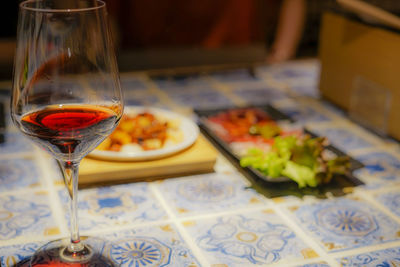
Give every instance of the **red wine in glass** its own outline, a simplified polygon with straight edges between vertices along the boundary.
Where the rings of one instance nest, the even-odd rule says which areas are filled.
[[[23,115],[21,121],[21,130],[32,138],[36,142],[58,158],[62,158],[68,160],[75,160],[83,157],[94,148],[108,136],[118,122],[118,117],[112,109],[99,106],[85,105],[54,105]]]

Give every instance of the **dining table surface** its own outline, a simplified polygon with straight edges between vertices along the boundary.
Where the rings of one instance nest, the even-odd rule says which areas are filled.
[[[212,172],[136,182],[111,183],[81,188],[78,195],[78,210],[80,234],[94,236],[104,239],[111,258],[123,266],[208,266],[212,267],[273,266],[370,266],[391,267],[400,266],[400,147],[397,141],[372,132],[349,119],[348,114],[320,96],[318,85],[321,67],[318,59],[305,59],[270,65],[260,65],[250,69],[244,68],[185,75],[152,75],[142,72],[120,74],[126,105],[158,107],[183,114],[195,122],[197,118],[193,110],[215,108],[271,105],[317,135],[327,137],[334,146],[364,165],[352,174],[361,182],[357,185],[344,187],[340,195],[326,191],[323,197],[305,193],[301,195],[284,194],[267,195],[262,189],[253,187],[253,182],[234,164],[223,153],[219,153]],[[6,123],[4,142],[0,144],[0,266],[27,266],[30,257],[36,249],[54,239],[69,237],[68,194],[56,163],[20,133],[12,123],[8,109],[10,82],[3,82],[0,91],[0,100],[5,103]]]

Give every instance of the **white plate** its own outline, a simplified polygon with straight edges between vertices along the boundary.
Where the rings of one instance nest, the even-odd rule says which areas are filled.
[[[176,144],[165,147],[160,149],[134,152],[133,151],[125,152],[105,151],[96,149],[89,154],[90,157],[99,159],[117,161],[129,161],[146,160],[155,159],[171,155],[183,150],[187,148],[193,144],[197,140],[199,133],[199,128],[194,122],[187,118],[181,115],[167,110],[155,108],[130,106],[125,108],[125,114],[135,114],[146,111],[153,114],[157,116],[158,115],[167,120],[179,120],[179,127],[183,134],[183,140]]]

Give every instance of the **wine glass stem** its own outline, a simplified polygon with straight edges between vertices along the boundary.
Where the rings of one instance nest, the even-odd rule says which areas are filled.
[[[83,245],[80,241],[78,222],[77,211],[77,204],[78,180],[79,162],[65,161],[67,162],[60,162],[63,171],[64,181],[69,193],[70,197],[70,222],[71,242],[68,248],[71,252],[78,252],[84,249]]]

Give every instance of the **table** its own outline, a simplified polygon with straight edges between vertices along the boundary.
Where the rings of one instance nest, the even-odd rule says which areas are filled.
[[[84,189],[79,191],[79,214],[81,234],[101,236],[115,243],[110,250],[114,257],[124,257],[123,266],[266,266],[400,266],[400,148],[397,142],[378,137],[350,121],[342,111],[318,98],[319,63],[315,59],[290,62],[278,65],[256,67],[254,75],[242,69],[203,75],[194,75],[168,78],[158,77],[151,78],[143,74],[121,74],[121,80],[127,104],[152,105],[175,110],[190,115],[191,108],[200,108],[269,103],[290,116],[317,134],[327,136],[334,145],[365,164],[365,168],[359,170],[354,174],[366,184],[349,190],[344,197],[328,196],[325,200],[309,196],[301,198],[290,196],[269,199],[252,190],[246,189],[249,183],[223,156],[219,157],[213,173],[162,180]],[[54,162],[20,135],[8,120],[6,143],[0,145],[0,266],[13,266],[29,257],[36,248],[50,240],[68,236],[68,224],[67,193]],[[124,255],[114,252],[116,248],[124,250]],[[3,92],[1,99],[8,102],[8,96]]]

